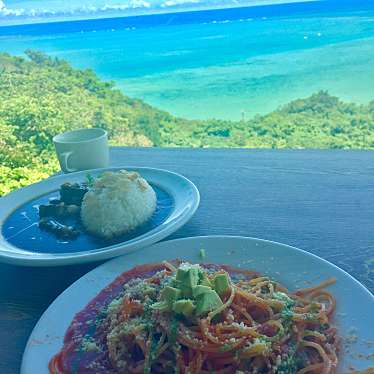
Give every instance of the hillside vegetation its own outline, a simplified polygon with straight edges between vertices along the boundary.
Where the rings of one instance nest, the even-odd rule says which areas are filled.
[[[132,146],[191,147],[238,147],[261,148],[313,148],[374,149],[374,101],[367,105],[346,104],[325,92],[319,92],[308,98],[296,100],[266,115],[239,122],[217,120],[193,121],[177,118],[166,112],[153,108],[140,100],[129,98],[115,88],[114,83],[101,81],[92,70],[75,70],[65,61],[49,57],[39,52],[27,50],[27,59],[0,53],[0,195],[43,178],[58,170],[58,164],[55,158],[52,137],[57,134],[71,129],[87,127],[101,127],[108,130],[111,144]]]

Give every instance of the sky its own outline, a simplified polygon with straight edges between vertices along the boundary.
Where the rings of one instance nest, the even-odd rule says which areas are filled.
[[[211,9],[231,7],[272,4],[277,3],[284,3],[299,2],[302,0],[78,0],[0,0],[0,24],[14,24],[34,22],[41,22],[58,20],[121,16],[140,14],[146,14],[164,12],[162,13],[198,9]]]

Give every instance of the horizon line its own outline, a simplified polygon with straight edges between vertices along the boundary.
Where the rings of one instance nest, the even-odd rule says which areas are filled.
[[[275,3],[259,4],[202,9],[190,9],[181,11],[175,10],[171,12],[154,12],[149,14],[121,15],[116,16],[74,19],[65,19],[51,20],[47,22],[32,22],[20,24],[0,25],[0,36],[23,35],[40,35],[83,32],[112,31],[126,29],[140,29],[164,26],[174,26],[187,24],[231,22],[238,20],[264,20],[282,17],[287,17],[321,15],[331,12],[349,12],[374,11],[374,3],[370,4],[365,0],[296,0],[292,1],[286,0],[280,0]]]
[[[12,27],[32,25],[39,25],[60,23],[92,21],[106,20],[128,18],[135,18],[162,15],[169,15],[185,13],[190,13],[205,12],[234,9],[255,8],[268,7],[285,5],[309,3],[326,2],[329,0],[268,0],[268,2],[261,4],[258,3],[254,4],[233,5],[210,7],[205,6],[180,9],[171,9],[155,8],[149,11],[140,11],[129,14],[107,15],[98,13],[98,17],[87,17],[81,16],[64,18],[52,17],[44,19],[36,19],[28,18],[20,20],[20,22],[11,22],[18,20],[13,18],[8,22],[4,22],[5,18],[0,17],[0,28],[5,27]]]

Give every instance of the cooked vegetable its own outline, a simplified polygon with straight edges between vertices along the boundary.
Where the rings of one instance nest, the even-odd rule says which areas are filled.
[[[80,232],[74,228],[75,227],[65,225],[51,218],[42,218],[39,222],[39,227],[44,230],[48,231],[54,234],[58,237],[64,239],[75,239],[78,235],[79,237]]]

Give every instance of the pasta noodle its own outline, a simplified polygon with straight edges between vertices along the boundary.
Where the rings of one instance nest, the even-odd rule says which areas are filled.
[[[167,373],[188,374],[207,374],[211,373],[226,374],[261,373],[286,374],[336,374],[338,364],[339,342],[337,331],[330,323],[336,306],[335,298],[325,288],[334,283],[335,279],[330,279],[314,287],[290,292],[286,288],[266,277],[253,272],[239,270],[217,265],[200,265],[199,276],[203,274],[206,284],[214,284],[217,274],[225,275],[229,281],[227,290],[220,295],[221,301],[219,306],[200,315],[195,312],[187,315],[179,314],[173,309],[159,309],[154,306],[163,305],[162,294],[166,285],[175,285],[178,263],[155,264],[153,274],[142,275],[122,285],[122,291],[103,308],[104,315],[96,327],[98,332],[93,338],[98,350],[97,358],[92,358],[84,349],[86,334],[78,333],[82,340],[78,343],[72,337],[74,329],[66,335],[64,349],[51,360],[49,367],[51,374],[68,373],[73,361],[80,358],[67,359],[67,352],[81,352],[81,360],[74,364],[77,373],[91,372],[87,368],[96,367],[98,372],[135,374],[139,373],[152,374]],[[192,299],[182,301],[196,306],[196,301]],[[72,343],[74,349],[68,350]]]

